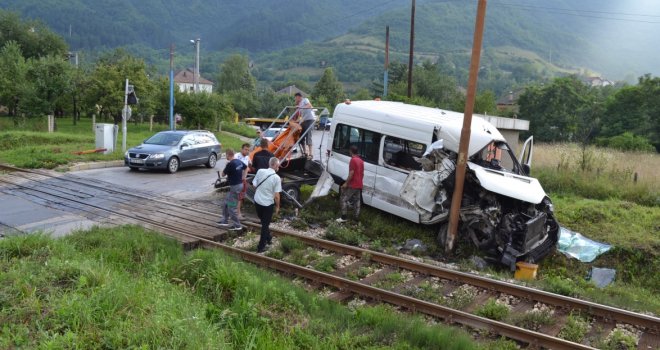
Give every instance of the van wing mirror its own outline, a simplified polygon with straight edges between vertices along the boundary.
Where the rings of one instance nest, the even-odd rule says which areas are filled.
[[[519,159],[518,159],[520,164],[526,167],[528,174],[531,169],[533,154],[533,136],[530,136],[524,143],[521,149]]]

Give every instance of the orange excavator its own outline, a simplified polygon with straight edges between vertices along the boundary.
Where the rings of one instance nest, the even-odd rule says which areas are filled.
[[[282,130],[268,145],[268,151],[280,160],[281,166],[278,173],[282,180],[282,192],[284,201],[302,209],[303,204],[300,203],[301,185],[315,185],[323,172],[324,168],[320,161],[308,159],[307,155],[300,157],[291,157],[304,135],[301,125],[296,121],[289,119],[281,126]],[[247,199],[253,200],[255,188],[251,184],[251,177],[254,175],[248,175]],[[225,180],[219,177],[214,186],[219,189],[228,188]],[[297,110],[296,106],[286,106],[276,119],[283,120],[286,112],[292,109]],[[254,159],[254,155],[263,149],[257,145],[250,154],[250,159]],[[306,131],[312,133],[312,127]],[[252,174],[254,169],[249,169]]]
[[[293,150],[297,145],[301,137],[302,128],[299,123],[292,121],[288,121],[288,127],[279,134],[271,141],[269,142],[268,151],[270,152],[281,161],[290,157],[293,152]],[[254,159],[254,154],[262,150],[262,147],[255,147],[253,151],[250,154],[250,159]]]

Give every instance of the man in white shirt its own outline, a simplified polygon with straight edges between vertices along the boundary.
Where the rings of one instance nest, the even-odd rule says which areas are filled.
[[[276,173],[279,168],[279,161],[275,156],[269,159],[269,168],[258,170],[252,184],[256,187],[254,197],[257,214],[261,223],[261,234],[259,243],[257,249],[259,253],[265,251],[266,245],[271,243],[272,238],[270,234],[269,227],[273,214],[278,215],[280,207],[280,193],[282,190],[280,177]]]
[[[237,212],[239,218],[244,219],[245,218],[241,211],[242,203],[247,191],[247,180],[246,180],[249,168],[248,168],[250,161],[249,153],[250,149],[250,144],[244,143],[241,148],[241,151],[235,157],[246,165],[243,174],[243,189],[239,195],[238,199]]]
[[[303,147],[303,151],[306,155],[308,159],[312,159],[313,155],[312,150],[312,128],[316,120],[316,118],[312,109],[313,107],[308,99],[303,97],[301,93],[295,93],[295,101],[297,108],[293,115],[293,119],[297,121],[302,126],[301,135],[305,134],[304,138],[300,141]]]

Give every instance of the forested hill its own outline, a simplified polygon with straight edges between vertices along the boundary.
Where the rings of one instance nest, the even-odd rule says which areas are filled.
[[[656,45],[660,32],[660,0],[630,0],[623,2],[619,0],[534,0],[518,1],[490,0],[488,4],[485,29],[484,48],[513,47],[534,52],[549,62],[565,67],[594,69],[612,78],[622,79],[625,75],[639,75],[645,73],[660,74],[660,69],[656,58],[660,56],[660,45]],[[459,50],[469,50],[472,43],[477,1],[422,1],[417,2],[415,50],[442,54]],[[391,32],[391,44],[394,50],[407,51],[409,42],[410,12],[409,8],[398,8],[370,19],[350,31],[349,37],[358,37],[362,43],[375,42],[382,47],[385,25],[389,25]]]
[[[393,50],[407,51],[409,32],[410,0],[186,0],[0,0],[0,8],[18,12],[24,17],[40,19],[63,36],[74,50],[108,48],[131,45],[163,49],[173,42],[179,47],[189,45],[188,40],[201,36],[203,50],[229,50],[242,49],[253,53],[266,52],[298,46],[304,42],[331,40],[338,46],[353,44],[354,49],[382,50],[385,24],[391,25]],[[488,6],[485,48],[507,47],[531,52],[550,62],[568,68],[589,68],[604,74],[608,78],[636,77],[644,73],[660,74],[655,58],[660,56],[660,45],[656,44],[660,28],[660,0],[490,0]],[[417,0],[416,48],[418,52],[429,52],[442,59],[442,53],[468,52],[471,46],[476,0]]]
[[[229,48],[242,48],[252,51],[272,50],[300,44],[307,40],[318,40],[344,33],[349,28],[392,7],[380,6],[381,0],[334,0],[322,1],[286,0],[190,0],[184,1],[166,0],[0,0],[0,8],[17,12],[26,18],[40,19],[66,38],[73,49],[96,49],[138,44],[154,48],[168,47],[171,42],[182,45],[197,37],[202,37],[204,49],[218,50]],[[405,0],[387,1],[391,6],[404,5]],[[353,14],[347,19],[345,13]]]

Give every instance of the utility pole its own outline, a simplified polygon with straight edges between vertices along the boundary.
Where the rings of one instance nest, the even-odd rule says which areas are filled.
[[[196,52],[195,61],[195,65],[193,74],[194,86],[194,90],[193,90],[196,94],[199,90],[199,79],[200,51],[200,44],[201,38],[196,38],[198,39],[191,40],[190,39],[191,43],[195,45]]]
[[[415,0],[412,0],[411,15],[410,43],[409,59],[408,72],[408,85],[407,94],[408,98],[412,98],[412,90],[413,68],[413,63],[414,41],[414,33],[415,25],[414,27],[415,11]]]
[[[471,125],[480,63],[480,59],[483,37],[487,0],[479,0],[478,4],[475,27],[467,93],[463,123],[460,139],[458,157],[456,167],[456,177],[454,190],[452,198],[445,250],[448,252],[452,250],[455,242],[458,227],[459,215],[463,193],[471,129]]]
[[[384,69],[384,74],[383,97],[384,99],[387,95],[388,91],[388,80],[389,58],[389,24],[386,28],[385,50]]]
[[[128,104],[129,82],[128,77],[125,82],[125,87],[124,106],[122,112],[122,137],[123,135],[122,144],[122,151],[124,152],[126,151],[127,135],[127,128],[128,108]]]
[[[174,113],[174,72],[173,68],[174,52],[174,44],[171,44],[170,51],[170,65],[169,98],[169,116],[170,130],[175,130]]]

